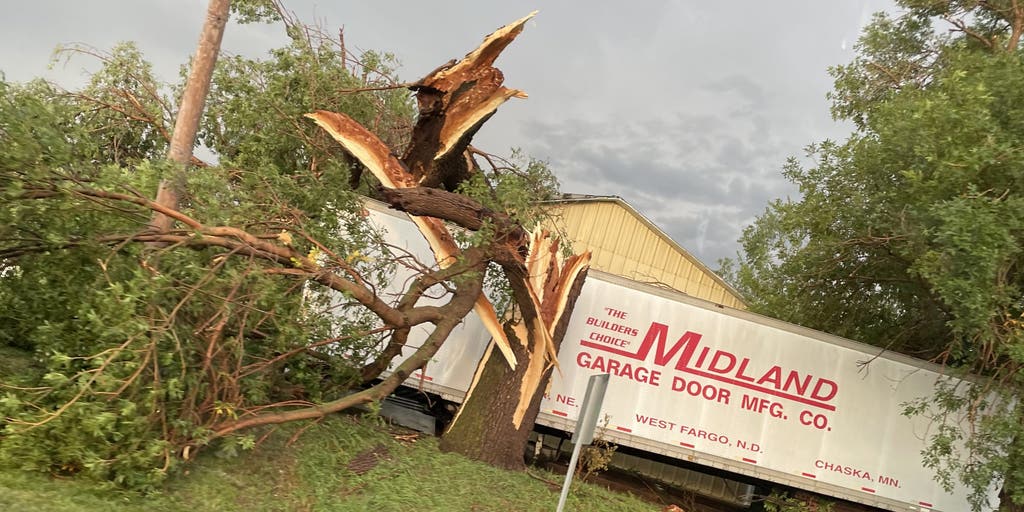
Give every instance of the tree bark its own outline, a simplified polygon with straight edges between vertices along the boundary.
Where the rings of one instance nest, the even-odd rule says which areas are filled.
[[[467,196],[435,188],[418,187],[381,190],[381,197],[394,208],[412,215],[440,218],[472,231],[480,230],[488,221],[495,227],[495,248],[492,252],[495,261],[503,265],[513,265],[524,260],[528,252],[529,236],[525,229],[506,214],[493,211]]]
[[[185,170],[192,159],[194,145],[206,99],[211,86],[212,76],[215,67],[229,14],[230,0],[210,0],[205,20],[184,92],[180,103],[168,152],[168,159],[176,164],[171,171],[171,176],[160,181],[155,202],[173,210],[179,209],[180,201],[185,189]],[[161,233],[169,231],[173,225],[173,218],[157,212],[149,223],[152,229]]]
[[[584,282],[589,256],[574,256],[564,265],[559,266],[553,261],[528,266],[525,275],[518,269],[506,268],[517,304],[531,304],[528,275],[534,275],[540,265],[548,268],[540,308],[523,307],[517,312],[518,318],[506,322],[506,331],[519,365],[511,369],[501,358],[493,357],[493,346],[489,347],[478,366],[477,372],[458,414],[441,440],[441,450],[453,452],[499,467],[518,470],[524,468],[524,450],[538,413],[543,394],[554,367],[552,352],[557,352],[566,331],[569,319]],[[542,330],[548,330],[550,342],[546,341]],[[551,247],[557,251],[557,243]]]
[[[530,369],[533,354],[526,348],[528,344],[520,342],[518,335],[528,336],[526,329],[509,326],[506,330],[516,358],[520,363],[513,370],[500,356],[493,357],[493,342],[484,355],[466,400],[462,405],[455,419],[440,441],[440,447],[443,451],[452,452],[505,469],[524,470],[524,447],[539,409],[539,400],[532,400],[526,416],[530,421],[514,425],[511,419],[520,404],[519,384]]]

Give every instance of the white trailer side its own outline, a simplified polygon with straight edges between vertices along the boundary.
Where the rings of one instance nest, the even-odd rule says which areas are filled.
[[[894,511],[911,510],[957,512],[968,510],[965,487],[947,494],[923,465],[921,454],[932,427],[927,418],[903,416],[903,403],[931,395],[943,373],[936,365],[881,349],[596,271],[591,271],[580,295],[559,353],[559,364],[536,423],[572,432],[589,375],[612,373],[603,411],[608,419],[605,437],[616,443],[678,459]],[[417,373],[406,383],[460,403],[487,343],[486,332],[472,313],[421,373]],[[411,222],[383,208],[370,207],[372,221],[388,230],[390,240],[429,261],[429,250]],[[989,497],[994,509],[999,502],[995,484]],[[410,350],[426,335],[410,336]],[[392,285],[400,289],[404,278],[400,274]]]

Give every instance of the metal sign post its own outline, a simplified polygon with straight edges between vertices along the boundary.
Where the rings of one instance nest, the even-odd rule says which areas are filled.
[[[592,375],[589,379],[587,389],[571,442],[574,446],[556,512],[562,512],[566,501],[582,446],[590,444],[593,440],[595,429],[603,402],[605,393],[610,376],[609,374]]]

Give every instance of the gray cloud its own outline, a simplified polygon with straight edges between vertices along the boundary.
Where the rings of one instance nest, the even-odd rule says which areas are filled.
[[[825,95],[832,85],[825,68],[851,59],[850,47],[870,12],[893,8],[888,0],[845,2],[782,0],[771,2],[685,2],[673,0],[628,4],[612,1],[495,3],[463,0],[346,2],[285,0],[301,19],[321,22],[331,33],[343,25],[349,47],[393,52],[403,64],[402,78],[414,80],[446,60],[463,56],[490,31],[537,8],[542,11],[498,61],[508,85],[528,91],[530,100],[509,102],[482,130],[475,145],[500,154],[518,146],[534,156],[549,160],[567,192],[621,195],[706,263],[736,253],[738,235],[770,199],[796,193],[778,173],[787,156],[800,155],[805,144],[827,138],[841,138],[848,128],[831,122]],[[69,85],[82,82],[83,59],[48,72],[46,65],[54,45],[78,41],[105,49],[122,40],[136,40],[161,77],[172,82],[194,48],[206,6],[206,0],[107,0],[100,2],[37,0],[8,9],[0,22],[0,69],[13,81],[44,75]],[[229,25],[223,47],[231,53],[257,57],[286,42],[279,26]]]
[[[792,192],[787,184],[778,178],[778,171],[789,149],[780,138],[770,134],[777,127],[773,121],[758,115],[748,115],[743,109],[729,116],[677,116],[622,124],[570,120],[563,123],[530,122],[523,126],[533,136],[531,150],[551,156],[552,167],[558,171],[565,190],[584,193],[619,195],[628,201],[701,259],[712,264],[720,258],[735,255],[735,242],[746,222],[762,210],[768,200]],[[756,96],[757,88],[741,81],[739,87],[747,97]]]

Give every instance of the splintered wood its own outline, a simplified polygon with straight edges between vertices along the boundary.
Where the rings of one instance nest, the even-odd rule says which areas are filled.
[[[407,150],[401,159],[378,137],[345,114],[323,111],[306,114],[374,174],[385,188],[399,189],[421,186],[451,188],[472,172],[472,160],[466,150],[473,135],[501,104],[513,97],[527,97],[522,91],[503,87],[503,73],[492,65],[502,51],[523,29],[524,24],[534,16],[535,12],[490,34],[478,48],[456,63],[449,63],[432,72],[412,86],[419,105],[419,116]],[[436,218],[412,215],[413,219],[430,245],[440,266],[445,267],[453,263],[461,252],[442,221]],[[515,368],[516,360],[493,306],[482,293],[474,309],[511,367]]]

